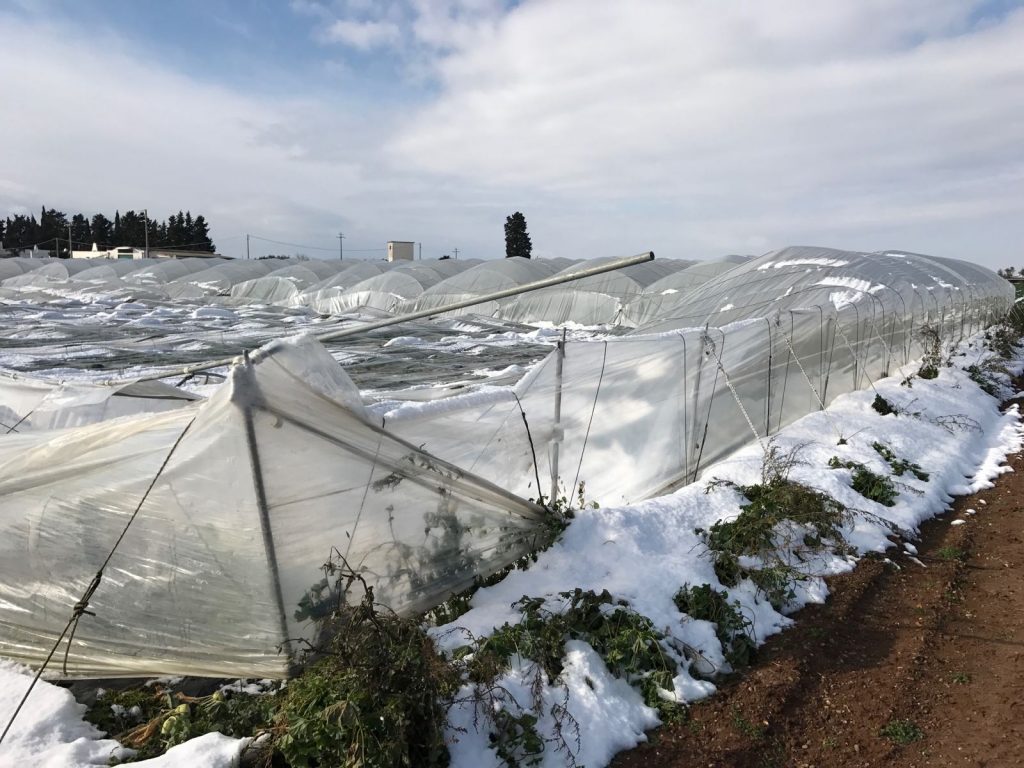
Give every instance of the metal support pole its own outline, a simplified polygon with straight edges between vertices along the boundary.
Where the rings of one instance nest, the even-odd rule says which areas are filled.
[[[557,343],[556,360],[556,386],[555,390],[553,432],[550,451],[551,484],[549,498],[549,504],[557,498],[559,471],[559,450],[564,434],[560,420],[562,398],[563,376],[563,364],[565,355],[566,331],[563,327],[562,339]],[[575,489],[569,489],[570,495]]]

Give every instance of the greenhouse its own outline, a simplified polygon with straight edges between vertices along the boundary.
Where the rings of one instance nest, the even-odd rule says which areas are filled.
[[[670,313],[674,308],[684,304],[689,291],[746,261],[747,257],[732,256],[720,260],[697,262],[655,281],[644,288],[639,296],[634,297],[625,308],[623,324],[632,327],[644,325],[652,319],[664,313]]]
[[[224,261],[199,271],[187,274],[172,280],[166,285],[166,291],[171,298],[198,299],[207,296],[228,294],[234,285],[263,276],[279,266],[275,260],[240,260]]]
[[[639,296],[645,286],[688,265],[692,262],[672,260],[659,260],[648,263],[631,266],[624,269],[584,278],[578,281],[536,291],[524,296],[504,300],[496,313],[500,318],[531,324],[545,323],[559,325],[567,323],[588,326],[621,324],[624,308]],[[568,275],[607,260],[596,259],[584,261],[561,270],[559,274]]]
[[[947,348],[1002,318],[1013,303],[1013,287],[990,271],[965,262],[894,251],[869,253],[798,247],[699,270],[656,260],[584,285],[559,301],[527,295],[440,318],[349,337],[356,322],[324,318],[304,309],[238,307],[244,329],[225,340],[223,307],[117,306],[103,336],[73,323],[58,329],[66,346],[80,333],[83,361],[118,370],[159,343],[159,353],[118,377],[63,383],[23,373],[1,378],[0,521],[0,655],[39,665],[127,522],[132,526],[113,556],[68,648],[68,676],[185,674],[285,677],[295,659],[290,641],[315,639],[320,619],[338,599],[361,599],[321,573],[322,564],[340,556],[373,588],[375,599],[399,612],[418,612],[530,551],[544,534],[546,512],[531,500],[573,493],[582,482],[587,498],[611,506],[653,498],[696,480],[708,465],[887,375],[901,375],[935,343]],[[309,290],[370,293],[401,298],[409,306],[442,312],[446,304],[552,276],[565,264],[504,260],[480,263],[424,287],[456,263],[351,266]],[[608,316],[614,298],[616,315],[634,306],[642,327],[614,332],[525,330],[503,318],[584,317]],[[39,354],[22,335],[34,326],[11,309],[19,360]],[[167,281],[193,268],[181,262],[174,268],[146,267],[147,279]],[[138,323],[141,312],[175,319],[167,331]],[[256,352],[225,362],[218,354],[270,341]],[[209,371],[200,393],[185,392],[199,370]],[[65,368],[79,358],[64,357],[47,365]]]
[[[479,263],[427,289],[416,299],[401,306],[400,311],[409,312],[438,308],[485,294],[519,286],[552,276],[563,267],[559,260],[527,259],[517,257]],[[464,310],[459,310],[453,314],[476,314],[493,317],[500,305],[496,302],[489,302]]]

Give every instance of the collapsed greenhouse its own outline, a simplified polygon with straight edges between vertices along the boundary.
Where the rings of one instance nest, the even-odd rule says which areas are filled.
[[[203,399],[183,391],[166,369],[164,385],[135,379],[68,385],[17,373],[0,383],[0,568],[0,654],[38,667],[62,632],[74,604],[90,589],[89,615],[78,614],[63,673],[70,677],[181,674],[250,677],[286,677],[334,600],[362,597],[342,594],[320,569],[334,555],[360,573],[378,601],[400,612],[418,612],[528,553],[545,536],[549,513],[537,501],[585,488],[586,497],[607,506],[648,499],[695,480],[709,463],[885,376],[900,373],[933,343],[950,345],[1002,318],[1013,302],[1012,287],[992,272],[965,262],[900,252],[865,253],[798,247],[685,275],[685,264],[633,271],[635,276],[546,289],[549,296],[508,298],[484,305],[491,337],[498,321],[577,323],[562,308],[578,308],[603,331],[569,336],[528,364],[515,384],[414,395],[374,380],[360,388],[345,369],[354,351],[329,343],[337,329],[308,325],[306,336],[273,342],[225,367],[226,380]],[[366,301],[377,313],[411,305],[443,311],[447,298],[528,282],[572,265],[479,266],[434,280],[412,270],[401,302]],[[153,267],[135,280],[139,285],[167,284],[199,271]],[[339,285],[387,294],[396,268]],[[402,339],[392,336],[372,354],[379,358]],[[321,289],[306,275],[297,296]],[[121,353],[139,345],[120,339],[109,347]],[[470,323],[471,314],[448,322]]]

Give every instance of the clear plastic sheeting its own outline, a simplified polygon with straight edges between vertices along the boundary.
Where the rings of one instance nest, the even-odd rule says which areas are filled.
[[[67,675],[73,677],[151,676],[172,674],[262,678],[287,676],[302,640],[315,641],[319,622],[340,599],[360,600],[361,594],[344,595],[345,583],[326,580],[320,566],[332,558],[356,569],[374,590],[375,599],[403,613],[425,609],[530,551],[545,511],[381,429],[363,412],[357,388],[317,342],[274,343],[232,368],[228,382],[206,402],[155,415],[122,419],[53,434],[14,436],[18,453],[0,452],[0,655],[39,666],[135,509],[139,513],[109,563],[81,621],[68,651]]]
[[[638,297],[645,286],[688,265],[693,262],[670,260],[657,260],[620,269],[503,300],[495,315],[501,318],[522,323],[562,325],[568,323],[587,326],[620,324],[625,306]],[[561,270],[558,275],[570,275],[611,259],[597,259],[584,261]]]
[[[206,269],[221,262],[220,258],[202,258],[196,257],[180,259],[140,260],[144,263],[148,261],[153,263],[146,264],[124,276],[124,282],[135,285],[163,285],[186,275]]]
[[[171,299],[198,299],[202,297],[229,294],[233,285],[265,275],[278,266],[274,260],[259,259],[257,260],[240,260],[221,262],[214,266],[176,278],[166,285],[166,292]]]
[[[721,260],[698,262],[662,278],[645,287],[639,296],[630,301],[624,310],[623,324],[633,327],[641,326],[660,316],[673,314],[680,307],[685,306],[687,294],[693,289],[730,270],[748,259],[744,257],[731,256]]]
[[[933,322],[942,322],[941,316],[985,312],[988,302],[1003,303],[1009,284],[990,271],[964,262],[899,252],[864,253],[824,248],[798,246],[779,250],[750,261],[694,289],[682,304],[655,318],[638,331],[653,332],[706,325],[724,325],[737,320],[764,316],[774,311],[802,307],[840,308],[851,306],[862,313],[901,319],[908,323],[913,316],[931,312]]]
[[[296,299],[301,292],[316,284],[337,274],[344,266],[342,262],[319,262],[305,261],[276,269],[263,276],[234,285],[231,289],[231,297],[237,299],[244,299],[254,303],[275,304],[286,306],[293,306],[297,304]]]
[[[342,294],[348,289],[368,278],[387,272],[393,265],[387,262],[357,262],[349,263],[339,272],[310,286],[293,298],[294,306],[307,306],[327,314],[320,306],[329,306],[332,299]]]
[[[550,277],[561,269],[563,265],[555,260],[514,258],[484,261],[427,289],[414,301],[405,302],[398,312],[410,312],[428,310],[463,301],[485,294],[513,288]],[[492,316],[499,311],[500,302],[492,301],[469,308],[446,313],[446,316],[469,314]]]
[[[161,412],[183,406],[200,398],[195,395],[158,381],[146,382],[128,382],[118,385],[90,384],[82,381],[54,382],[23,376],[0,373],[0,435],[32,432],[81,426],[123,416]]]
[[[68,282],[72,276],[94,265],[86,261],[69,259],[51,259],[41,266],[7,278],[2,281],[3,288],[29,289],[44,287]]]
[[[17,257],[15,258],[0,258],[0,284],[8,278],[18,276],[43,266],[51,260],[47,259],[36,259]]]
[[[948,346],[1000,319],[1013,303],[1013,289],[1006,281],[975,265],[903,254],[864,254],[818,249],[786,249],[747,263],[699,287],[688,318],[662,321],[658,333],[570,343],[550,355],[514,388],[516,397],[482,399],[475,394],[417,408],[398,408],[386,416],[388,429],[523,496],[536,497],[538,475],[542,493],[572,493],[582,480],[588,498],[609,505],[642,500],[698,478],[701,468],[756,439],[768,437],[796,419],[909,364],[921,356],[927,342],[921,331],[930,329]],[[714,326],[717,316],[733,322]]]

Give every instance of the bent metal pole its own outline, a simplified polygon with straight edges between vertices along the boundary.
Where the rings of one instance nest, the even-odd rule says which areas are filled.
[[[342,329],[311,335],[319,341],[330,341],[351,336],[410,321],[439,315],[456,310],[578,280],[654,260],[654,252],[649,252],[616,260],[567,274],[557,275],[515,287],[477,296],[469,299]],[[232,364],[236,360],[237,355],[157,373],[131,381],[150,381],[174,376],[189,375]]]

